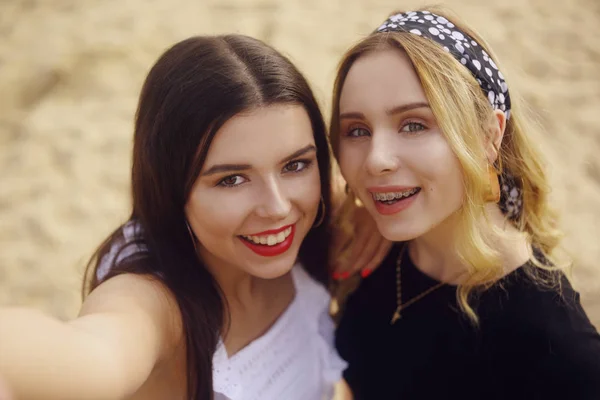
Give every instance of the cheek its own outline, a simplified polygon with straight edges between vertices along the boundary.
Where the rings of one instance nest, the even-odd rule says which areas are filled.
[[[340,171],[347,183],[351,186],[356,186],[359,179],[362,162],[364,155],[359,148],[341,144],[339,150],[338,162],[340,167]]]
[[[303,177],[303,179],[293,180],[296,182],[290,182],[290,187],[288,193],[290,193],[290,198],[294,199],[293,202],[296,203],[303,213],[310,215],[316,215],[318,209],[320,205],[321,191],[319,168],[312,168],[310,172]]]
[[[193,225],[196,235],[202,244],[209,247],[214,243],[218,243],[225,238],[234,236],[242,223],[250,208],[250,201],[248,201],[247,196],[236,196],[232,194],[222,193],[210,193],[213,191],[204,191],[203,193],[193,194],[190,199],[186,208],[190,222]],[[224,192],[229,189],[223,189]]]
[[[458,160],[451,151],[447,145],[442,151],[432,151],[429,157],[420,160],[421,169],[424,182],[424,190],[432,196],[432,200],[438,203],[443,203],[445,208],[457,209],[463,201],[464,194],[462,169]]]

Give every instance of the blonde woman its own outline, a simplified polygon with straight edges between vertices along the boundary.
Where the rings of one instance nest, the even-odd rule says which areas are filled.
[[[431,9],[391,15],[376,31],[349,50],[341,62],[334,90],[330,132],[333,149],[350,190],[340,222],[359,199],[375,219],[381,235],[397,243],[383,263],[347,298],[336,335],[337,349],[349,365],[344,376],[357,399],[500,398],[600,399],[600,336],[587,318],[564,272],[568,264],[556,255],[561,233],[557,228],[557,218],[549,206],[547,177],[531,133],[533,129],[511,86],[506,81],[487,43],[477,33],[440,11]]]

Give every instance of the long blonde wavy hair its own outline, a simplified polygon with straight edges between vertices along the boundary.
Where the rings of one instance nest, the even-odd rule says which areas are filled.
[[[484,290],[499,280],[504,274],[499,254],[489,237],[481,230],[481,220],[486,220],[485,207],[489,184],[488,173],[481,161],[485,156],[486,132],[490,131],[493,111],[485,95],[471,72],[438,44],[428,39],[406,32],[372,33],[347,51],[339,65],[334,87],[330,131],[333,153],[338,158],[340,135],[339,104],[341,91],[350,68],[357,59],[373,52],[392,48],[405,53],[411,61],[419,77],[436,120],[462,167],[465,195],[461,209],[457,234],[457,253],[468,269],[469,276],[459,287],[457,297],[462,310],[476,323],[478,318],[469,303],[470,295],[476,289]],[[540,284],[552,286],[559,285],[558,275],[546,271],[569,268],[569,262],[557,250],[563,233],[558,229],[557,214],[550,206],[548,196],[550,189],[541,156],[535,143],[538,126],[517,95],[513,87],[509,85],[512,103],[511,117],[507,122],[497,161],[499,167],[518,179],[523,191],[523,207],[519,221],[511,221],[526,235],[539,256],[531,260],[535,266],[526,271]],[[353,234],[352,217],[357,200],[350,190],[335,220],[343,238],[333,256],[340,261],[349,257]],[[438,7],[429,7],[422,9],[445,17],[478,42],[499,66],[497,58],[480,35],[447,11]],[[500,229],[489,226],[498,237],[504,235]]]

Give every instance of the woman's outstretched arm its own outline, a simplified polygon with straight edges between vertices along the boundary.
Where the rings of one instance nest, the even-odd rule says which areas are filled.
[[[16,308],[0,309],[0,375],[6,382],[14,398],[21,400],[69,400],[123,399],[131,395],[144,383],[159,360],[172,349],[181,331],[179,312],[173,298],[161,284],[150,278],[128,274],[115,277],[97,287],[88,297],[82,307],[79,317],[69,322],[63,322],[35,310]]]

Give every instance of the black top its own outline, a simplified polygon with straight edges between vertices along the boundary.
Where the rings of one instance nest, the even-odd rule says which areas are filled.
[[[578,295],[562,275],[562,297],[556,291],[535,285],[526,270],[534,266],[527,264],[517,269],[488,290],[480,294],[475,302],[480,324],[477,328],[460,312],[456,299],[456,287],[445,285],[402,311],[402,318],[391,327],[390,321],[396,307],[396,260],[400,248],[396,245],[379,268],[361,283],[358,289],[349,297],[337,333],[336,344],[341,356],[350,364],[344,375],[356,399],[553,399],[600,399],[600,337],[581,307]],[[402,264],[402,289],[404,302],[439,282],[416,269],[406,251]]]

